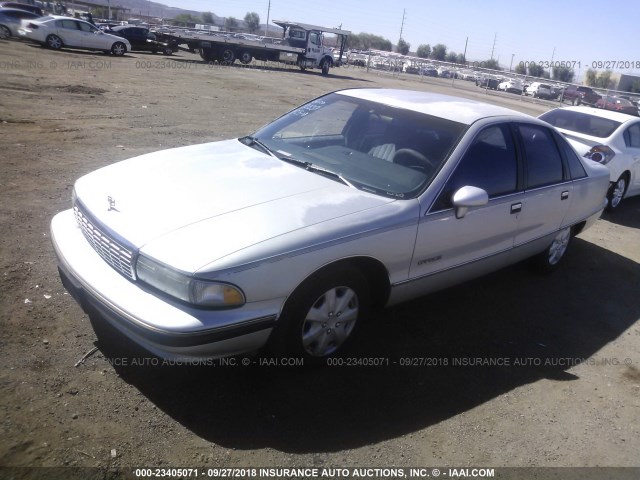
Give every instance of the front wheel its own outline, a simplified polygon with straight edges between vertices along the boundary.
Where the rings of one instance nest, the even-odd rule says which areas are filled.
[[[115,42],[117,43],[114,43],[111,49],[111,53],[114,55],[119,56],[123,56],[127,51],[126,45],[124,43],[120,42]]]
[[[321,63],[321,67],[322,75],[328,75],[331,67],[331,61],[329,60],[325,60]]]
[[[613,211],[617,209],[625,195],[627,187],[627,177],[624,173],[615,183],[611,185],[608,191],[607,196],[607,211]]]
[[[355,268],[347,266],[331,268],[314,275],[301,284],[288,300],[273,332],[270,342],[271,350],[278,355],[296,356],[304,358],[307,364],[322,364],[328,358],[338,355],[344,351],[353,337],[357,327],[368,314],[370,301],[368,284],[364,276]]]
[[[172,48],[167,46],[168,47],[164,47],[163,52],[164,55],[167,56],[171,56],[173,54],[173,50]]]

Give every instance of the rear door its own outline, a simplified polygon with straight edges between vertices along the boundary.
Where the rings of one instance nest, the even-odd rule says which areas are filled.
[[[560,229],[571,202],[572,191],[573,187],[570,178],[570,173],[565,165],[551,130],[547,127],[535,124],[520,123],[516,125],[525,166],[524,171],[525,175],[526,192],[519,207],[514,207],[518,212],[518,226],[515,238],[515,247],[520,247],[544,238]]]
[[[83,46],[82,32],[77,21],[70,19],[64,19],[55,21],[55,25],[58,36],[62,39],[65,46],[78,48]]]

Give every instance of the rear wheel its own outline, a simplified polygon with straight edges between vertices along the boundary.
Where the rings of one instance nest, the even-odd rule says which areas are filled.
[[[63,45],[61,38],[56,35],[49,35],[46,40],[46,43],[48,47],[55,50],[59,50]]]
[[[242,51],[239,56],[238,58],[242,64],[250,64],[253,59],[252,54],[248,51]]]
[[[200,51],[200,55],[203,60],[207,62],[213,62],[218,59],[217,58],[212,49],[201,49]]]
[[[613,185],[611,185],[608,191],[607,196],[608,203],[607,207],[607,211],[613,211],[617,209],[623,199],[626,192],[627,187],[628,183],[628,179],[627,174],[623,174]]]
[[[558,268],[561,262],[565,257],[571,242],[572,236],[571,227],[566,227],[558,232],[552,242],[547,249],[533,258],[534,265],[538,271],[545,272],[551,272]]]
[[[0,39],[7,39],[11,37],[11,32],[8,27],[7,27],[4,25],[0,25]]]
[[[233,49],[229,48],[224,48],[221,52],[221,58],[222,62],[229,65],[232,64],[235,60],[235,53]]]
[[[119,56],[123,56],[127,51],[126,45],[124,43],[120,42],[115,42],[117,43],[114,43],[111,49],[111,53],[114,55]]]
[[[306,363],[315,364],[322,364],[329,358],[340,354],[349,344],[359,323],[368,315],[370,301],[368,286],[365,277],[355,268],[348,266],[342,266],[322,271],[303,282],[289,298],[277,323],[270,341],[271,350],[278,355],[303,357]]]
[[[173,54],[173,50],[172,48],[167,46],[168,47],[164,47],[163,52],[164,55],[169,56]]]

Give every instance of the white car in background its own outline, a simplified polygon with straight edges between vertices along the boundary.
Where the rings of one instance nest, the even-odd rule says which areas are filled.
[[[498,85],[498,90],[502,90],[509,93],[514,93],[520,95],[523,93],[523,86],[521,82],[517,80],[508,80],[503,82]]]
[[[131,50],[129,41],[121,37],[108,34],[88,22],[70,17],[52,15],[32,20],[23,20],[21,27],[18,31],[21,38],[39,43],[55,50],[63,48],[74,48],[92,50],[98,50],[120,56]]]
[[[621,199],[640,194],[640,118],[622,113],[589,107],[577,106],[572,107],[553,109],[538,117],[556,127],[569,141],[579,154],[604,165],[609,168],[611,185],[608,193],[608,210],[613,210],[620,206]]]

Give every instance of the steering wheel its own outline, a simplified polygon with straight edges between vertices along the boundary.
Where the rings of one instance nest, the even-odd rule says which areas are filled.
[[[406,167],[425,172],[425,173],[437,167],[436,165],[424,155],[417,151],[409,148],[403,148],[396,151],[393,157],[393,162]],[[406,158],[404,160],[400,160],[401,156]]]

